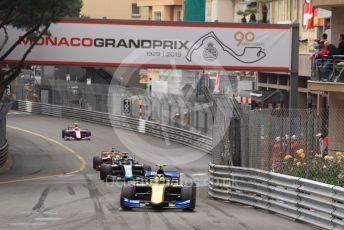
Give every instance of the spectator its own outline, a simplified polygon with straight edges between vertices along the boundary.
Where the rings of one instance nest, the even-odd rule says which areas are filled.
[[[175,127],[178,127],[179,129],[181,122],[181,117],[179,112],[176,112],[174,117],[175,123]]]
[[[324,56],[324,59],[319,68],[320,72],[320,74],[321,80],[328,81],[330,80],[330,72],[333,62],[333,55],[336,55],[337,53],[337,48],[333,44],[329,44],[327,47],[327,54],[328,55]]]
[[[310,59],[314,60],[315,57],[318,51],[319,52],[322,48],[320,46],[320,40],[316,39],[315,39],[313,43],[313,45],[314,51],[310,57]]]
[[[326,46],[325,45],[325,41],[323,40],[322,39],[319,43],[319,47],[317,51],[313,56],[312,54],[313,65],[318,69],[324,61],[324,57],[326,56],[328,51]]]
[[[263,17],[262,21],[263,23],[267,23],[268,22],[267,18],[268,12],[268,8],[265,3],[264,5],[263,3],[262,10],[262,19]]]
[[[340,43],[339,43],[337,51],[338,55],[344,55],[344,34],[341,34],[340,37]]]
[[[282,141],[280,137],[276,137],[275,140],[275,142],[272,147],[271,152],[271,159],[272,169],[278,168],[280,162],[283,158],[283,154],[282,145],[281,141]]]
[[[182,122],[183,126],[185,129],[189,129],[189,116],[187,112],[184,112]]]
[[[329,45],[328,38],[328,37],[327,33],[323,33],[322,36],[322,40],[323,40],[326,47]]]
[[[327,55],[328,51],[328,47],[329,46],[325,45],[325,40],[321,40],[319,43],[319,49],[317,53],[315,54],[315,58],[318,59],[322,58]]]
[[[256,16],[253,12],[250,16],[249,22],[252,23],[258,22],[256,20]]]

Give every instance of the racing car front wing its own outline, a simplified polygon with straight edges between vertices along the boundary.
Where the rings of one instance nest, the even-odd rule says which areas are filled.
[[[147,201],[133,200],[125,198],[124,199],[124,205],[131,208],[153,208],[158,206],[162,208],[178,208],[182,209],[189,208],[191,204],[191,202],[190,200],[180,201],[174,201],[164,202],[161,204],[152,204],[152,202]]]

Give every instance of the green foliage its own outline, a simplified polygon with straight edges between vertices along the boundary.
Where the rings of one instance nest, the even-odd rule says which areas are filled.
[[[246,11],[239,10],[238,12],[237,10],[237,14],[241,16],[247,16],[248,14],[247,15]]]
[[[306,177],[312,180],[334,185],[344,186],[344,153],[337,153],[337,156],[333,157],[329,156],[324,157],[316,156],[310,156],[310,159],[302,158],[302,159],[295,157],[288,159],[279,159],[278,162],[274,168],[275,172],[292,176],[304,178]],[[306,175],[308,171],[308,176]]]
[[[40,38],[44,35],[49,35],[49,28],[51,23],[57,22],[60,18],[71,17],[79,17],[82,4],[82,0],[0,0],[0,28],[1,32],[0,57],[0,61],[4,60],[14,51],[20,43],[22,39],[27,38],[33,41],[29,48],[28,48],[18,64],[11,65],[9,70],[3,71],[0,63],[0,101],[7,85],[11,83],[19,74],[26,58]],[[9,41],[7,30],[8,25],[23,30],[22,36],[16,41]],[[10,47],[4,50],[5,44],[10,44]]]
[[[257,13],[257,9],[254,7],[250,7],[248,8],[244,11],[248,14],[256,14]]]
[[[6,25],[11,25],[17,28],[28,30],[38,25],[48,25],[55,22],[60,18],[65,17],[78,17],[82,6],[82,0],[0,0],[0,21],[5,22]],[[10,14],[9,18],[5,18]]]

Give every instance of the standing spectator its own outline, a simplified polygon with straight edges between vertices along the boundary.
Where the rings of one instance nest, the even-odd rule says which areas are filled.
[[[338,55],[344,55],[344,34],[341,34],[340,37],[340,43],[339,43],[337,51]]]
[[[184,112],[182,122],[184,129],[189,129],[189,116],[187,112]]]
[[[275,169],[279,167],[279,164],[280,162],[283,158],[283,152],[282,148],[281,139],[280,137],[276,137],[275,140],[275,142],[272,147],[271,152],[271,159],[272,169]]]
[[[252,23],[256,23],[257,22],[256,17],[256,16],[253,12],[250,16],[249,22]]]
[[[263,14],[262,19],[263,17],[262,22],[264,23],[268,23],[267,17],[268,13],[268,9],[265,3],[262,7],[262,16]]]
[[[175,123],[175,127],[179,128],[180,126],[181,121],[181,117],[179,112],[176,112],[174,117]]]

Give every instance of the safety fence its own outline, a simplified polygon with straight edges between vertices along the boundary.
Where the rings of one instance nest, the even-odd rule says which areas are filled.
[[[145,134],[161,138],[164,138],[174,142],[180,143],[205,152],[210,153],[212,148],[212,139],[209,137],[183,129],[172,127],[166,125],[126,116],[86,110],[56,105],[36,103],[27,101],[18,101],[14,108],[20,111],[44,115],[59,117],[83,121],[125,129]]]
[[[8,157],[8,146],[6,138],[6,116],[8,112],[12,106],[12,102],[3,100],[5,101],[0,102],[0,167],[7,161]]]
[[[4,165],[7,162],[8,158],[8,145],[6,141],[5,144],[1,147],[0,148],[0,167]]]
[[[209,175],[209,189],[208,193],[211,197],[227,201],[235,202],[263,209],[268,211],[286,216],[295,220],[311,224],[326,229],[337,230],[344,229],[344,188],[300,178],[256,169],[218,165],[210,164]]]
[[[39,84],[35,78],[19,78],[12,85],[12,97],[17,100],[29,101],[63,106],[128,116],[135,118],[141,118],[145,120],[159,123],[196,132],[204,135],[211,136],[212,132],[212,119],[208,104],[200,102],[193,92],[186,95],[177,95],[166,93],[150,92],[142,88],[130,87],[126,87],[115,84],[90,84],[78,82],[61,80],[49,80],[45,79]]]

